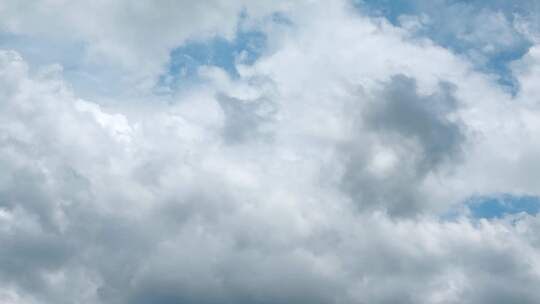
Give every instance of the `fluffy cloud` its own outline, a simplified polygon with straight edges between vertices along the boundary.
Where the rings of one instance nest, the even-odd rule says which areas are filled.
[[[514,93],[518,91],[518,83],[508,66],[511,61],[518,59],[526,53],[528,48],[538,42],[538,17],[540,10],[537,1],[521,1],[517,2],[499,1],[459,1],[437,0],[432,1],[418,0],[400,1],[396,2],[381,0],[354,0],[356,7],[363,12],[371,15],[389,19],[392,23],[406,29],[414,36],[419,38],[428,37],[440,45],[466,57],[474,64],[475,68],[494,75],[498,81]]]
[[[478,71],[476,63],[404,28],[359,14],[350,2],[298,2],[293,6],[212,1],[211,2],[155,4],[37,2],[34,13],[17,13],[23,4],[1,3],[4,30],[50,38],[66,25],[73,27],[73,39],[81,39],[107,56],[122,56],[134,68],[142,57],[162,64],[170,50],[187,39],[203,39],[211,34],[231,35],[243,10],[259,21],[277,10],[286,10],[286,21],[261,27],[268,39],[268,49],[252,65],[237,65],[238,77],[232,77],[218,67],[202,66],[197,70],[201,82],[166,97],[147,92],[138,101],[117,99],[106,103],[79,98],[59,65],[32,67],[17,51],[0,50],[0,301],[8,303],[465,303],[539,303],[540,297],[534,288],[540,284],[539,216],[522,213],[489,220],[470,217],[463,202],[471,196],[508,193],[538,196],[536,163],[540,146],[537,96],[534,84],[538,74],[537,46],[511,66],[521,90],[512,96],[491,76]],[[155,67],[140,63],[141,74],[156,75]],[[55,20],[45,28],[42,24],[48,17]],[[456,209],[454,218],[445,216]]]
[[[428,96],[418,96],[415,80],[399,75],[393,77],[369,103],[360,118],[364,128],[359,128],[358,133],[372,138],[352,138],[345,148],[346,167],[343,179],[344,189],[351,194],[354,200],[362,204],[386,209],[391,215],[412,214],[424,209],[425,200],[418,198],[417,188],[419,183],[430,173],[438,173],[441,165],[450,162],[454,167],[460,156],[465,136],[460,124],[449,120],[447,116],[453,112],[457,106],[457,102],[453,96],[451,84],[441,84],[440,91]]]
[[[157,6],[151,1],[125,1],[112,3],[108,1],[56,1],[33,1],[22,3],[15,1],[3,1],[0,6],[0,32],[15,35],[16,39],[7,35],[6,40],[10,40],[31,57],[37,57],[39,62],[50,62],[55,59],[73,67],[84,66],[85,70],[74,73],[83,88],[92,85],[91,90],[98,90],[100,86],[108,85],[117,93],[126,87],[140,87],[144,90],[153,85],[154,78],[168,61],[170,51],[188,40],[197,40],[217,36],[233,38],[239,25],[247,23],[249,18],[260,18],[276,12],[287,10],[291,5],[283,1],[224,1],[220,0],[202,1],[166,1]],[[35,51],[36,47],[41,48],[45,54]],[[96,73],[101,79],[96,80]],[[111,82],[120,83],[113,86]]]

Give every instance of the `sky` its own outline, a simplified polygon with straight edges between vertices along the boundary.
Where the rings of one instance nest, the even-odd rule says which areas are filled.
[[[11,304],[219,304],[238,303],[261,304],[326,303],[345,304],[517,304],[540,303],[540,47],[540,4],[535,0],[510,1],[454,0],[270,0],[130,1],[0,0],[0,303]]]

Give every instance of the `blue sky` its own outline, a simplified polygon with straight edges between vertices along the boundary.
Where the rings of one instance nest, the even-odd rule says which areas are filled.
[[[472,216],[476,218],[487,218],[485,219],[501,218],[507,215],[522,213],[526,213],[533,216],[539,213],[540,207],[540,198],[533,196],[520,196],[509,194],[502,194],[493,196],[475,197],[468,200],[467,204]]]
[[[419,38],[424,37],[431,39],[436,43],[463,56],[472,57],[477,69],[494,75],[501,86],[515,95],[519,90],[519,85],[513,75],[509,65],[514,61],[519,59],[528,51],[532,44],[529,40],[520,33],[513,31],[513,41],[506,43],[492,51],[487,52],[479,51],[483,46],[484,41],[471,41],[462,37],[463,33],[474,34],[475,29],[474,18],[466,20],[461,27],[450,26],[443,21],[461,13],[470,18],[478,14],[487,12],[501,13],[512,22],[517,13],[527,13],[531,5],[525,2],[521,5],[512,6],[505,2],[494,2],[487,5],[481,1],[436,1],[432,3],[420,0],[416,1],[359,0],[353,2],[359,13],[384,18],[396,26],[402,26],[402,16],[428,17],[426,23],[416,34]],[[251,64],[261,55],[265,47],[265,35],[263,31],[249,30],[240,30],[235,33],[233,40],[218,36],[196,41],[187,41],[184,45],[174,49],[170,53],[170,58],[166,69],[156,85],[176,86],[193,81],[196,77],[198,67],[205,65],[216,66],[222,68],[233,77],[238,76],[235,66],[242,55],[243,59],[242,64]]]
[[[213,66],[221,68],[234,78],[239,76],[236,67],[237,64],[249,65],[256,61],[265,48],[266,38],[264,33],[255,31],[238,31],[231,41],[222,37],[215,37],[211,39],[202,41],[189,42],[182,46],[171,51],[169,60],[166,71],[159,79],[158,86],[168,86],[174,88],[182,87],[183,85],[199,81],[198,76],[198,69],[202,66]]]
[[[410,16],[420,16],[428,18],[427,25],[418,32],[420,37],[428,37],[442,46],[450,49],[459,54],[466,56],[477,56],[477,52],[488,43],[485,41],[471,41],[463,38],[462,34],[471,34],[478,29],[474,22],[478,15],[488,12],[502,15],[509,20],[513,20],[519,14],[531,15],[531,9],[534,4],[530,4],[530,1],[525,1],[520,4],[511,5],[508,1],[431,1],[410,1],[367,0],[354,2],[359,10],[375,16],[383,17],[393,24],[399,26],[401,17],[405,15]],[[484,58],[476,62],[477,68],[485,72],[495,74],[500,84],[504,86],[514,94],[520,89],[509,68],[511,62],[520,58],[527,52],[532,43],[519,32],[513,32],[513,41],[491,52],[482,54]],[[460,24],[459,26],[452,25],[454,20]],[[497,39],[505,39],[503,36]]]

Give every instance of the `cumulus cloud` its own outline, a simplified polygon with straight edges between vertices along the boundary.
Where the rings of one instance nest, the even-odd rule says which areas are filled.
[[[29,35],[47,41],[60,37],[67,26],[74,30],[62,40],[82,40],[90,51],[108,58],[98,64],[112,68],[121,56],[127,78],[137,74],[156,80],[170,51],[189,40],[231,35],[243,17],[258,24],[267,41],[265,51],[250,64],[237,63],[235,78],[212,64],[197,66],[197,83],[162,96],[149,88],[133,100],[99,94],[98,101],[82,97],[61,65],[35,65],[20,54],[23,50],[0,50],[0,302],[19,303],[399,303],[539,303],[540,297],[534,288],[540,284],[539,216],[523,213],[489,219],[473,217],[466,204],[468,198],[505,193],[538,197],[539,106],[534,82],[538,77],[538,54],[536,45],[510,66],[520,89],[512,95],[474,61],[426,37],[419,39],[417,27],[405,27],[363,14],[349,1],[277,3],[204,1],[151,4],[46,1],[33,3],[37,9],[27,12],[23,4],[8,1],[0,4],[2,30],[14,35]]]
[[[417,192],[418,184],[430,173],[438,173],[441,165],[449,163],[454,167],[461,154],[462,145],[465,140],[464,132],[460,123],[450,121],[447,116],[453,112],[458,106],[452,92],[452,86],[446,82],[440,85],[440,91],[427,96],[418,96],[415,80],[398,74],[392,78],[364,109],[359,119],[361,125],[357,132],[363,137],[359,139],[353,138],[344,149],[344,156],[346,160],[346,170],[343,177],[343,187],[359,204],[380,208],[386,208],[390,214],[413,214],[424,209],[421,204],[425,203],[425,199],[419,198]]]
[[[275,12],[286,11],[291,5],[283,1],[229,1],[214,0],[197,2],[189,1],[166,1],[157,6],[151,1],[109,3],[109,1],[34,1],[22,3],[14,1],[4,1],[0,6],[0,31],[16,38],[9,39],[31,58],[36,57],[42,62],[60,61],[70,66],[84,66],[85,70],[72,73],[78,78],[77,84],[83,88],[91,86],[89,90],[102,90],[101,86],[108,85],[110,91],[120,94],[125,87],[139,87],[144,90],[152,86],[155,77],[167,62],[172,49],[190,40],[197,40],[220,36],[232,39],[239,25],[247,23],[249,18],[259,18],[270,15]],[[44,53],[34,51],[36,47],[43,49]]]
[[[394,24],[406,29],[410,35],[421,39],[426,37],[468,59],[474,64],[475,68],[491,74],[511,92],[516,93],[518,84],[509,66],[512,61],[520,58],[530,47],[538,42],[538,17],[540,10],[537,1],[521,1],[517,2],[499,1],[459,1],[437,0],[432,1],[418,0],[402,1],[393,4],[388,1],[354,0],[356,7],[364,13],[387,19]]]

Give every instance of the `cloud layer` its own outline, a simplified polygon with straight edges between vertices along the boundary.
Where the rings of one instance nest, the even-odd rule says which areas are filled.
[[[298,1],[292,2],[188,1],[156,3],[35,1],[32,5],[3,0],[0,5],[0,138],[0,302],[12,304],[57,303],[172,303],[539,303],[540,265],[540,218],[532,212],[509,212],[498,217],[484,218],[468,205],[473,197],[527,197],[523,205],[539,196],[540,114],[537,84],[540,77],[540,55],[534,9],[526,14],[497,2],[490,7],[477,1],[458,5],[437,0],[440,14],[481,11],[480,17],[512,28],[503,38],[490,34],[497,26],[482,22],[463,34],[459,26],[434,19],[431,7],[424,1],[406,1],[413,9],[381,17],[370,5],[385,5],[378,1]],[[160,76],[174,71],[168,66],[188,43],[218,38],[231,40],[248,29],[265,36],[264,50],[248,61],[249,42],[245,52],[233,53],[236,75],[211,61],[188,67],[197,73],[195,79],[184,79],[181,73],[169,76],[187,84],[161,90]],[[500,49],[528,45],[521,56],[503,63],[505,76],[516,80],[512,91],[488,65]],[[58,47],[54,57],[44,52],[38,60],[30,50]],[[69,57],[74,45],[83,45],[77,56]],[[494,45],[493,50],[479,49],[486,40]],[[86,82],[82,74],[97,78],[97,82]],[[478,53],[490,60],[478,60]]]

